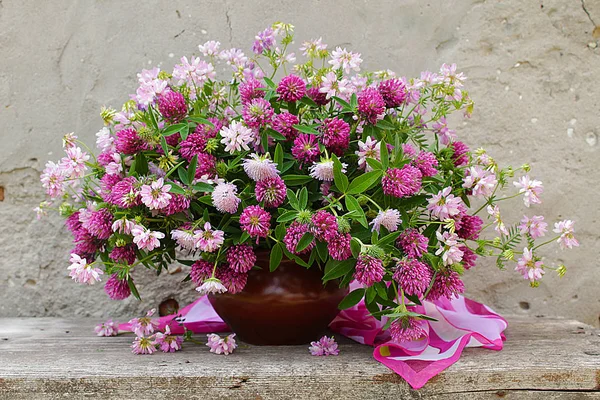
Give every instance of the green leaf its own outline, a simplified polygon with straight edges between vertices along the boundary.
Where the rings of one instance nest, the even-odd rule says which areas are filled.
[[[342,165],[337,156],[334,154],[332,155],[333,165],[334,180],[335,186],[342,192],[340,193],[345,193],[348,188],[349,183],[348,178],[342,171]]]
[[[168,146],[166,140],[164,136],[162,136],[161,135],[160,140],[161,147],[165,155],[167,155],[169,151],[168,148]]]
[[[316,249],[320,260],[324,262],[327,261],[328,255],[329,255],[327,247],[327,245],[325,242],[317,241],[316,245]]]
[[[384,299],[388,299],[386,287],[384,283],[380,282],[376,282],[373,286],[375,289],[377,293],[377,295]]]
[[[344,100],[336,96],[333,96],[332,99],[342,106],[342,107],[348,111],[352,110],[352,108],[350,104]]]
[[[345,200],[346,208],[352,212],[351,218],[359,222],[363,227],[368,228],[368,224],[364,212],[359,203],[352,195],[346,195]]]
[[[304,209],[307,207],[308,201],[308,191],[306,187],[303,187],[300,192],[299,197],[299,207],[300,209]]]
[[[188,184],[191,184],[195,178],[195,175],[197,167],[197,155],[195,155],[190,163],[189,167],[187,172]]]
[[[278,240],[282,240],[284,238],[286,231],[286,229],[285,224],[282,223],[277,226],[275,230],[275,236]]]
[[[148,163],[146,158],[144,154],[140,153],[136,155],[135,160],[135,170],[140,176],[147,175],[149,170],[148,167]]]
[[[171,187],[169,191],[169,192],[179,194],[185,194],[185,190],[179,186],[173,183],[169,183],[169,184]]]
[[[381,162],[375,159],[371,158],[366,158],[366,161],[369,166],[375,170],[382,170],[383,168],[383,166]]]
[[[338,307],[341,311],[342,310],[352,307],[360,302],[360,301],[364,296],[365,292],[365,288],[359,288],[351,292],[339,303]]]
[[[277,243],[271,250],[270,259],[270,263],[269,268],[271,272],[275,271],[278,267],[283,257],[283,252],[281,247],[281,243]]]
[[[196,184],[191,186],[194,189],[200,192],[213,192],[215,187],[207,183],[200,182]]]
[[[280,140],[286,140],[286,137],[280,133],[271,128],[268,128],[267,130],[267,134],[275,139]]]
[[[287,189],[287,197],[290,204],[294,209],[299,210],[300,210],[299,206],[299,202],[295,192],[290,189]]]
[[[367,288],[365,295],[365,303],[370,304],[368,303],[372,303],[375,298],[377,294],[377,293],[374,287],[372,286],[371,286]]]
[[[136,299],[141,301],[141,298],[139,293],[137,289],[131,276],[128,276],[127,282],[131,292]]]
[[[297,211],[288,211],[278,217],[276,221],[279,222],[287,222],[293,220],[297,217],[298,214]]]
[[[265,82],[266,82],[268,86],[274,89],[278,88],[277,87],[274,82],[270,79],[266,77],[263,78]]]
[[[354,179],[350,184],[348,190],[347,194],[357,194],[362,193],[368,189],[372,185],[376,183],[380,178],[382,174],[382,171],[372,171],[361,175]]]
[[[152,106],[150,106],[147,111],[150,117],[152,127],[155,129],[158,129],[158,124],[156,118],[154,114],[154,110]]]
[[[310,98],[306,96],[299,100],[299,102],[304,104],[310,107],[318,107],[318,104],[316,103]]]
[[[418,296],[414,295],[409,295],[405,293],[405,297],[409,300],[415,304],[420,305],[421,305],[421,302]]]
[[[203,203],[208,205],[213,206],[212,198],[211,195],[206,195],[199,198],[198,197],[198,201],[202,202]]]
[[[345,275],[349,272],[353,270],[356,263],[355,259],[351,258],[343,261],[339,261],[331,260],[327,263],[325,269],[325,273],[323,277],[323,282],[326,282],[335,279],[339,278]]]
[[[182,183],[186,184],[184,185],[189,185],[190,183],[190,181],[188,179],[187,171],[182,167],[181,167],[177,169],[178,175]]]
[[[376,125],[378,128],[386,130],[395,130],[396,128],[394,124],[384,119],[383,120],[379,120]]]
[[[352,109],[354,109],[358,106],[357,101],[357,97],[356,93],[353,93],[350,100],[350,105]]]
[[[397,232],[393,232],[385,236],[378,241],[378,245],[382,246],[393,242],[398,238],[401,233],[400,231],[395,231]]]
[[[294,128],[301,132],[308,134],[318,135],[321,133],[311,126],[303,125],[295,124],[297,125],[293,125]]]
[[[296,246],[295,252],[298,253],[304,250],[305,249],[313,242],[314,238],[313,234],[309,232],[306,232],[299,241],[297,245]]]
[[[188,118],[190,119],[190,120],[198,124],[208,125],[214,128],[214,124],[209,120],[201,117],[197,117],[193,116]]]
[[[312,177],[304,175],[284,175],[283,179],[287,186],[296,186],[305,184],[312,181],[313,179]]]
[[[361,251],[362,246],[358,240],[359,239],[357,239],[353,237],[350,244],[352,254],[354,258],[358,258],[359,255]]]
[[[284,161],[283,149],[280,143],[277,143],[274,154],[274,160],[273,160],[277,165],[278,170],[282,173],[284,172],[283,167],[284,169],[284,164],[283,159]]]
[[[244,231],[241,236],[240,239],[240,243],[243,243],[247,241],[250,237],[251,236],[247,233],[249,232]]]
[[[268,139],[268,135],[266,131],[262,131],[260,134],[261,141],[261,145],[265,153],[266,152],[268,151],[268,143],[269,143]]]
[[[170,136],[175,134],[178,133],[184,129],[188,127],[188,125],[184,123],[180,123],[178,124],[170,125],[162,131],[162,135],[165,136]]]
[[[389,165],[389,154],[386,142],[383,140],[380,144],[380,156],[382,167],[383,170],[387,170]]]

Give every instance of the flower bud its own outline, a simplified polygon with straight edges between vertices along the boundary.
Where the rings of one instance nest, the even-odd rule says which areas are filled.
[[[338,224],[338,231],[342,233],[348,233],[351,231],[351,227],[350,224],[346,218],[338,218],[337,222]]]
[[[372,245],[367,247],[366,254],[379,259],[383,259],[385,255],[385,251],[376,245]]]
[[[226,176],[228,171],[228,167],[227,164],[221,161],[217,163],[216,167],[217,175],[220,177],[224,177]]]

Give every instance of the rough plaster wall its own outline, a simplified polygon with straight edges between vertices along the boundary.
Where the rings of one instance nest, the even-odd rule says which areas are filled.
[[[469,75],[468,88],[477,105],[472,119],[458,125],[459,135],[475,146],[485,146],[499,161],[516,165],[527,159],[546,186],[543,206],[536,210],[552,218],[567,217],[575,219],[581,250],[547,254],[569,265],[568,279],[559,280],[550,272],[538,289],[533,291],[513,271],[496,271],[493,262],[483,262],[466,277],[468,295],[503,312],[569,316],[598,325],[600,306],[598,259],[598,149],[595,138],[600,134],[598,115],[600,49],[592,35],[595,20],[600,23],[600,0],[568,0],[442,1],[191,1],[147,2],[119,1],[65,1],[55,2],[0,0],[0,186],[4,187],[5,199],[0,204],[0,316],[56,315],[131,316],[171,296],[183,303],[195,297],[191,286],[178,284],[183,273],[155,279],[149,272],[139,282],[145,301],[110,302],[99,285],[90,289],[72,283],[66,273],[70,238],[57,217],[38,223],[31,210],[44,197],[37,180],[45,161],[59,159],[61,135],[72,130],[90,144],[101,124],[98,112],[102,105],[119,106],[135,88],[135,72],[156,65],[170,69],[178,56],[197,53],[197,45],[211,38],[247,50],[255,33],[277,19],[296,24],[297,41],[322,35],[331,48],[339,44],[361,52],[367,69],[389,68],[411,77],[423,69],[437,69],[442,62],[455,62]],[[518,217],[523,210],[517,204],[510,213]]]

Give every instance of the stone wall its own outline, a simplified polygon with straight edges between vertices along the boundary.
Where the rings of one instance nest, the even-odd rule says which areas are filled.
[[[73,131],[90,144],[102,124],[98,113],[101,105],[119,106],[136,87],[136,72],[156,65],[170,69],[179,56],[197,53],[197,45],[211,38],[224,44],[248,49],[254,34],[277,19],[295,24],[297,42],[320,36],[332,47],[340,45],[362,53],[365,69],[391,69],[402,75],[414,76],[424,69],[436,70],[442,62],[455,62],[469,77],[467,88],[477,105],[472,119],[458,122],[457,130],[469,145],[486,147],[499,161],[517,166],[527,159],[533,167],[533,175],[545,182],[544,204],[538,209],[551,219],[574,218],[581,247],[578,251],[550,251],[547,255],[569,266],[568,277],[561,280],[550,272],[535,291],[513,271],[496,271],[493,261],[483,262],[466,276],[468,295],[503,312],[569,316],[598,326],[600,307],[598,248],[598,153],[600,78],[598,39],[600,33],[593,21],[600,23],[599,0],[405,1],[231,1],[59,1],[55,2],[0,0],[0,188],[0,250],[0,316],[131,316],[171,296],[183,303],[195,297],[191,286],[177,283],[184,277],[181,273],[155,279],[150,272],[139,282],[145,301],[110,302],[99,285],[90,289],[73,284],[66,274],[70,237],[56,216],[38,223],[32,210],[44,197],[37,180],[46,161],[60,158],[62,134]],[[517,204],[511,213],[518,217],[522,211]]]

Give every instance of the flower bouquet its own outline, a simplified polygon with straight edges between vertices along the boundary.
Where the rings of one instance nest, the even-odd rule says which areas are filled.
[[[483,149],[472,151],[459,139],[446,118],[456,111],[469,118],[474,104],[463,86],[467,77],[453,65],[443,64],[438,73],[426,72],[411,80],[388,70],[363,73],[361,55],[338,47],[330,51],[321,38],[301,44],[302,63],[288,49],[293,42],[293,25],[278,23],[256,35],[250,56],[236,48],[221,50],[219,42],[211,41],[199,46],[200,56],[183,57],[171,72],[156,68],[138,73],[139,87],[121,109],[104,108],[101,113],[106,126],[97,133],[97,156],[70,133],[63,138],[66,156],[57,163],[48,162],[40,180],[51,199],[36,209],[41,216],[50,208],[58,209],[75,238],[68,271],[77,283],[94,284],[106,277],[105,292],[114,300],[140,296],[134,281],[140,267],[160,272],[177,262],[189,266],[188,277],[201,294],[243,293],[249,274],[256,269],[257,252],[268,252],[268,262],[260,267],[275,272],[284,259],[304,268],[319,269],[321,281],[352,288],[339,304],[340,310],[363,304],[371,318],[381,321],[392,342],[414,341],[428,334],[425,325],[434,318],[421,311],[423,302],[454,298],[464,291],[462,276],[475,266],[478,255],[495,257],[498,268],[513,264],[517,274],[534,288],[549,269],[563,276],[566,267],[553,265],[540,256],[541,247],[556,241],[563,248],[578,246],[571,220],[557,222],[551,236],[543,216],[530,215],[512,224],[502,218],[500,203],[519,196],[527,207],[541,203],[542,183],[530,177],[530,166],[502,167]]]

